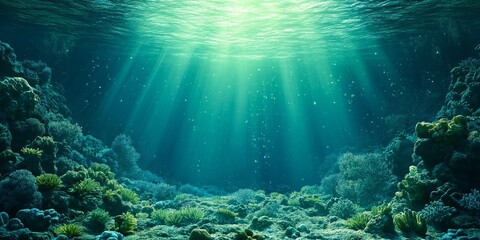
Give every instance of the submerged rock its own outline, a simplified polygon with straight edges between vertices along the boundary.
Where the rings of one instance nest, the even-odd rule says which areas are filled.
[[[121,233],[114,231],[104,231],[103,233],[95,238],[97,240],[123,240],[124,238],[124,237]]]
[[[15,216],[22,221],[26,227],[33,231],[40,232],[45,231],[49,228],[51,224],[57,223],[59,220],[59,215],[54,209],[50,209],[42,211],[36,208],[30,209],[23,209],[19,211]]]
[[[190,240],[211,240],[212,238],[207,230],[203,229],[193,229],[191,233],[189,239]]]
[[[38,95],[34,91],[34,90],[24,78],[18,77],[6,77],[0,80],[0,92],[3,92],[0,96],[0,111],[4,113],[7,119],[12,120],[16,120],[25,119],[32,115],[39,100]]]
[[[23,73],[23,67],[21,63],[16,61],[16,56],[14,52],[14,49],[8,44],[4,42],[0,42],[0,76],[21,76]]]
[[[16,218],[11,218],[13,219],[10,219],[6,226],[6,229],[10,230],[8,231],[13,231],[18,230],[24,228],[24,226],[20,219]]]

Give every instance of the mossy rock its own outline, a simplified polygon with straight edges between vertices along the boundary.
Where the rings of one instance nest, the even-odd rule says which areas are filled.
[[[189,240],[211,240],[212,238],[208,231],[204,229],[193,229],[190,235]]]

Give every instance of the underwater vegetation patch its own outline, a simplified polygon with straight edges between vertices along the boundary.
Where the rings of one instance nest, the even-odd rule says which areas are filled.
[[[395,215],[393,219],[394,219],[395,226],[397,226],[402,232],[407,233],[414,233],[418,235],[423,237],[425,236],[427,231],[427,227],[426,223],[422,217],[421,216],[421,215],[414,211],[408,210],[406,211]]]
[[[75,224],[65,224],[67,225],[63,225],[55,229],[55,231],[54,231],[57,236],[60,235],[64,235],[68,237],[68,238],[72,238],[81,236],[83,233],[83,228]]]
[[[27,157],[35,157],[39,158],[42,157],[44,151],[38,148],[25,147],[21,149],[22,156],[23,155]]]
[[[153,211],[151,218],[156,221],[164,224],[177,226],[186,225],[191,223],[195,223],[203,219],[204,215],[205,215],[204,211],[198,208],[183,208],[179,210],[165,209],[157,210]]]
[[[430,138],[439,143],[454,143],[462,139],[466,139],[468,135],[467,128],[467,119],[462,115],[458,115],[449,120],[443,117],[437,121],[432,123],[426,122],[421,122],[416,124],[415,131],[419,138]]]
[[[36,182],[40,190],[48,190],[50,191],[58,189],[62,186],[62,182],[59,176],[58,176],[54,174],[47,173],[36,177]]]
[[[93,210],[92,210],[88,215],[87,221],[89,225],[90,226],[95,230],[99,232],[105,230],[107,225],[112,219],[108,212],[102,209],[98,208]]]
[[[345,224],[346,227],[355,230],[364,230],[370,220],[373,218],[372,214],[366,213],[359,213],[361,214],[357,214],[347,220]]]
[[[134,234],[137,227],[137,220],[135,216],[132,213],[128,212],[126,213],[124,213],[118,217],[119,224],[118,231],[123,234],[128,235]]]
[[[74,185],[70,190],[72,193],[82,197],[89,195],[96,195],[100,193],[102,189],[101,185],[97,182],[91,178],[87,178]]]

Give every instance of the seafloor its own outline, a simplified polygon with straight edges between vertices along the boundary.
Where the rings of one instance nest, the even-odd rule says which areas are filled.
[[[74,124],[60,87],[51,82],[51,69],[41,61],[17,60],[13,49],[6,43],[0,43],[0,239],[184,239],[199,240],[218,239],[480,239],[480,60],[475,58],[464,60],[451,70],[451,82],[444,106],[439,110],[435,121],[418,123],[414,133],[405,132],[392,139],[389,145],[380,151],[359,154],[347,153],[340,156],[338,170],[324,179],[319,186],[306,186],[296,192],[280,193],[260,190],[242,189],[230,194],[216,188],[187,185],[176,186],[166,183],[162,178],[140,168],[137,163],[139,156],[128,136],[120,135],[109,146],[93,136],[83,134],[80,126]],[[480,54],[480,44],[472,54]]]

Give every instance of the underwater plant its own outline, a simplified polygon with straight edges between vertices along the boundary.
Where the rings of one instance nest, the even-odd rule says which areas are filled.
[[[38,148],[25,147],[21,149],[21,151],[22,155],[26,157],[30,157],[41,158],[43,154],[43,150],[38,149]]]
[[[70,192],[82,197],[89,195],[95,195],[99,194],[102,188],[100,184],[94,180],[90,178],[86,178],[73,186],[70,190]]]
[[[205,213],[201,209],[197,208],[183,208],[179,210],[166,209],[156,210],[152,212],[151,216],[152,220],[169,225],[173,225],[177,226],[184,225],[197,222],[203,219]]]
[[[395,226],[397,226],[402,232],[407,233],[414,233],[420,236],[424,237],[426,234],[427,230],[427,226],[424,220],[421,216],[421,215],[414,211],[409,210],[406,210],[406,211],[395,215],[393,219]]]
[[[394,185],[392,184],[396,179],[392,171],[393,167],[391,162],[384,154],[380,153],[355,154],[349,152],[342,154],[339,158],[339,168],[340,172],[337,181],[336,191],[341,197],[352,200],[362,206],[368,206],[376,203],[380,201],[385,200],[387,195],[394,193]]]
[[[160,209],[158,210],[154,210],[151,215],[151,219],[159,223],[164,224],[166,223],[166,219],[168,218],[169,214],[172,214],[173,210],[165,209]]]
[[[358,206],[351,201],[352,200],[345,199],[341,199],[334,203],[333,203],[329,210],[330,214],[338,217],[344,219],[346,219],[354,215],[357,211]]]
[[[172,225],[186,225],[191,223],[195,223],[203,219],[204,215],[204,211],[198,208],[182,208],[181,210],[175,211],[168,215],[166,219],[165,220],[167,224]]]
[[[123,234],[128,235],[130,235],[134,233],[137,227],[137,220],[133,214],[129,212],[127,212],[120,215],[119,220],[119,226],[118,231]]]
[[[89,169],[87,169],[87,176],[91,178],[98,182],[103,184],[106,183],[111,180],[114,180],[115,175],[111,170],[109,166],[105,164],[93,163]]]
[[[58,189],[62,186],[62,182],[59,176],[58,176],[54,174],[47,173],[36,177],[36,181],[37,185],[40,190],[46,190],[50,191]]]
[[[39,149],[43,151],[43,155],[50,156],[54,156],[57,150],[56,142],[54,141],[52,137],[48,136],[37,136],[34,140],[29,146],[29,147]]]
[[[67,225],[63,225],[55,229],[54,231],[57,236],[60,235],[64,235],[68,237],[69,239],[72,238],[81,236],[83,233],[83,229],[79,226],[75,224],[65,224]]]
[[[346,227],[351,229],[354,230],[364,230],[368,223],[373,217],[371,214],[367,213],[359,213],[361,214],[357,214],[347,220],[345,224]]]
[[[120,196],[121,196],[122,200],[135,204],[139,201],[139,197],[138,197],[137,193],[136,193],[132,190],[122,187],[120,187],[117,191]]]
[[[468,137],[467,130],[467,119],[462,115],[458,115],[449,120],[443,117],[436,122],[431,123],[427,122],[421,122],[417,123],[415,127],[415,131],[419,138],[429,138],[433,139],[436,143],[454,143],[460,140]]]
[[[392,208],[390,204],[383,204],[379,206],[372,207],[371,211],[373,215],[377,216],[380,215],[387,215],[387,216],[392,214]]]
[[[88,215],[88,224],[95,230],[99,232],[103,231],[111,220],[112,219],[107,211],[106,211],[102,209],[98,208],[91,211]]]
[[[430,193],[434,184],[434,181],[430,179],[426,171],[421,171],[415,166],[409,166],[409,172],[404,178],[404,179],[397,184],[399,191],[395,193],[395,198],[401,198],[406,199],[409,206],[415,210],[421,209],[424,205],[430,201]]]

